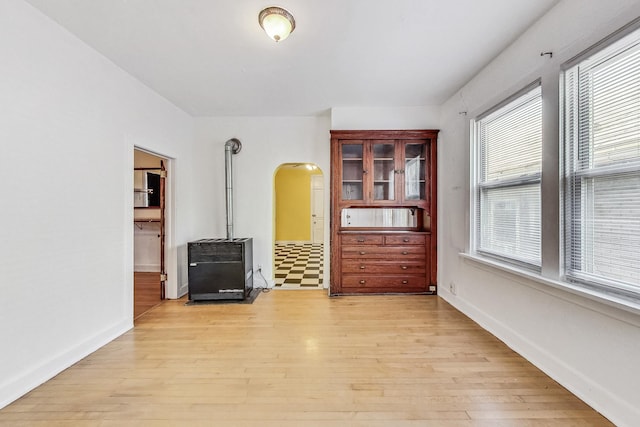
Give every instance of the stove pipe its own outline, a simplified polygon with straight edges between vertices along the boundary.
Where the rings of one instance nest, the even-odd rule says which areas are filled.
[[[233,239],[233,189],[232,166],[232,155],[240,152],[242,145],[240,141],[236,138],[230,138],[225,144],[225,169],[226,199],[226,227],[227,239]]]

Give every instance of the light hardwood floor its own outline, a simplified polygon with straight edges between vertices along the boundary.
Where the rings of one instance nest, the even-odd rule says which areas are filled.
[[[463,426],[608,426],[612,424],[514,352],[442,300],[433,296],[367,296],[328,298],[324,291],[275,291],[260,295],[253,304],[186,306],[184,300],[164,302],[139,318],[134,329],[0,411],[0,426],[192,426]]]

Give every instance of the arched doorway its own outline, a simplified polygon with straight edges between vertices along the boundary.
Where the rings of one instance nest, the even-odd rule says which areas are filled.
[[[324,174],[316,165],[311,163],[287,163],[279,166],[276,170],[274,176],[275,219],[274,224],[274,286],[280,289],[316,289],[323,288],[324,276],[324,262],[323,257],[325,220],[324,215]]]

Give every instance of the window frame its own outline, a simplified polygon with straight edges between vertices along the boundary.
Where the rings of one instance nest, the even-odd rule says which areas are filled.
[[[636,20],[565,63],[561,67],[559,79],[560,117],[561,177],[562,183],[559,189],[562,225],[560,231],[561,270],[560,278],[564,282],[606,295],[611,295],[637,303],[640,302],[640,285],[632,286],[610,277],[591,275],[574,266],[577,261],[570,249],[577,245],[576,240],[580,240],[579,246],[584,246],[583,229],[571,220],[575,215],[574,206],[582,206],[585,197],[581,191],[574,191],[576,186],[573,182],[587,178],[598,178],[617,177],[621,178],[630,173],[640,174],[640,158],[632,161],[618,161],[606,165],[594,166],[590,165],[593,154],[588,140],[572,136],[581,132],[571,131],[570,115],[579,116],[577,112],[571,112],[569,103],[574,102],[578,107],[583,100],[578,94],[571,96],[567,92],[580,86],[579,78],[573,85],[567,84],[568,74],[587,61],[601,62],[617,57],[632,48],[638,49],[640,45],[640,21]],[[629,44],[616,47],[617,51],[603,57],[603,53],[636,32],[635,40],[630,40]],[[579,121],[574,116],[575,127],[579,127]],[[587,146],[586,152],[582,149]]]
[[[459,256],[464,262],[498,275],[502,275],[519,284],[575,302],[610,315],[619,316],[623,312],[631,313],[634,319],[640,314],[640,293],[613,292],[605,287],[568,280],[565,274],[565,235],[564,194],[565,186],[564,173],[565,157],[563,139],[565,126],[562,72],[580,61],[640,28],[640,18],[636,18],[618,29],[584,43],[580,50],[573,50],[573,57],[562,53],[553,55],[553,64],[543,66],[521,76],[515,84],[488,97],[485,103],[468,111],[462,92],[459,116],[466,116],[464,121],[467,141],[466,162],[468,166],[466,170],[465,220],[466,234],[464,249],[459,252]],[[476,251],[476,192],[475,183],[477,170],[474,120],[510,102],[522,91],[516,91],[532,81],[541,82],[543,96],[542,109],[543,132],[542,140],[541,225],[541,271],[532,270],[504,259],[490,256]],[[455,288],[448,291],[455,295]],[[614,311],[608,311],[605,307],[611,307]]]
[[[471,185],[472,193],[470,209],[471,216],[470,241],[470,248],[472,252],[480,256],[496,260],[534,272],[541,272],[542,258],[542,244],[540,244],[540,259],[539,264],[532,263],[520,257],[510,257],[480,248],[482,230],[481,223],[481,195],[483,190],[504,189],[537,185],[541,196],[542,176],[542,143],[540,155],[540,168],[539,172],[497,180],[483,181],[482,176],[482,156],[481,137],[482,121],[509,107],[516,109],[539,96],[542,104],[542,85],[541,79],[536,79],[511,95],[479,115],[470,122],[471,139]],[[542,240],[542,229],[540,229],[540,240]],[[543,124],[543,118],[541,113],[541,127]],[[541,222],[542,208],[540,214],[540,224]],[[530,93],[534,91],[539,91],[535,94]],[[542,197],[539,201],[542,205]]]

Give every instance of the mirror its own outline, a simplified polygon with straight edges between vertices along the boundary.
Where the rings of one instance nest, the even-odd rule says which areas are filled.
[[[418,224],[416,209],[412,208],[346,208],[341,211],[341,227],[348,228],[417,228]]]
[[[160,205],[160,189],[161,169],[138,169],[134,171],[134,207],[138,208],[159,207]]]

